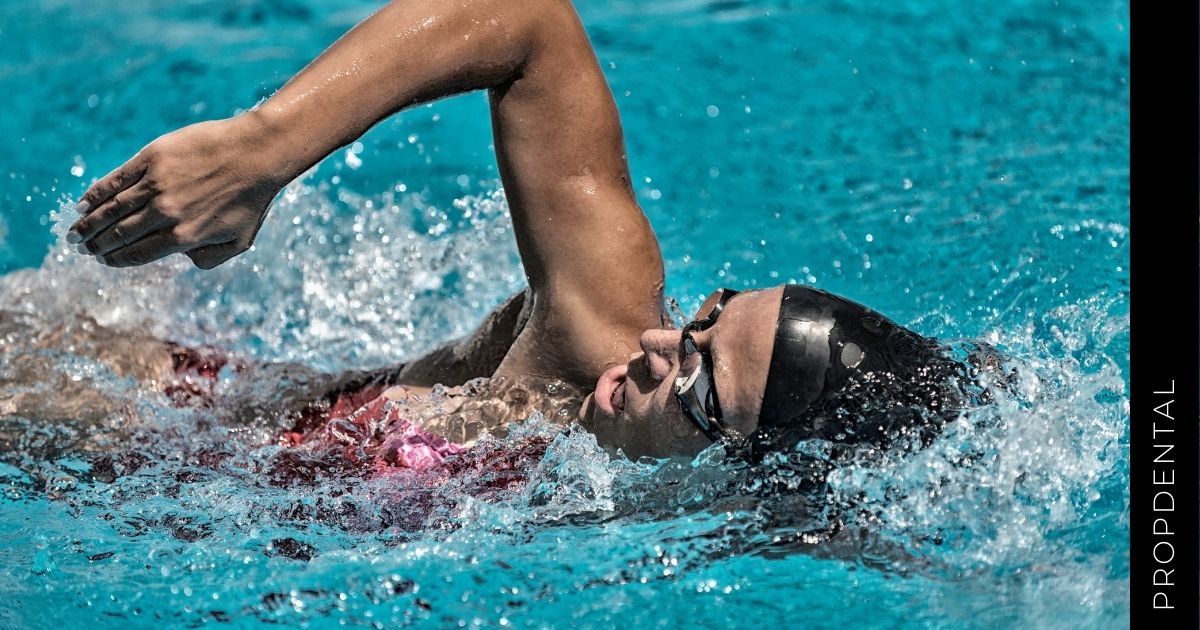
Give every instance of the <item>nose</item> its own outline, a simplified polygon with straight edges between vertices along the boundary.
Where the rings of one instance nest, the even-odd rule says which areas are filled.
[[[639,340],[639,344],[645,354],[646,359],[651,375],[655,380],[660,382],[668,377],[675,368],[678,362],[681,337],[682,333],[678,330],[666,330],[656,329],[644,331]]]

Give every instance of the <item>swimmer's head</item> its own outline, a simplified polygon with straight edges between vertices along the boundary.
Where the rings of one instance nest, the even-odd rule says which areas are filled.
[[[948,363],[939,353],[936,343],[895,324],[875,311],[825,292],[800,285],[785,285],[769,289],[731,294],[719,290],[710,295],[697,312],[696,319],[682,330],[648,330],[639,338],[642,351],[631,356],[628,363],[605,371],[581,410],[582,422],[605,446],[622,449],[628,457],[694,455],[720,438],[748,444],[757,458],[772,451],[787,450],[801,440],[813,438],[867,440],[894,438],[896,414],[879,415],[877,410],[938,405]]]

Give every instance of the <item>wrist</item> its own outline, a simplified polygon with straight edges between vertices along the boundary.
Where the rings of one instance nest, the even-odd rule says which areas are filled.
[[[278,189],[283,187],[308,169],[316,160],[308,161],[298,146],[291,141],[291,131],[284,122],[264,111],[255,108],[227,120],[233,128],[233,134],[241,151],[251,160],[260,178],[271,183]]]

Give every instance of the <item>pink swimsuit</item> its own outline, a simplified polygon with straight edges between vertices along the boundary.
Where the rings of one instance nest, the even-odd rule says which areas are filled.
[[[429,432],[401,417],[402,408],[383,396],[386,386],[371,385],[361,389],[338,392],[327,410],[316,403],[305,410],[293,429],[280,435],[280,443],[316,455],[337,448],[346,464],[378,473],[385,473],[399,469],[426,471],[442,466],[447,456],[462,453],[467,449]],[[177,407],[211,407],[220,371],[228,366],[239,373],[246,367],[213,348],[196,349],[174,346],[173,351],[176,379],[163,389]]]
[[[383,386],[373,386],[361,391],[340,393],[326,415],[327,421],[308,431],[288,431],[281,436],[281,441],[288,446],[326,448],[338,445],[347,461],[369,465],[375,472],[385,472],[397,468],[428,470],[441,466],[447,456],[464,452],[466,449],[429,432],[401,417],[402,409],[383,395]]]

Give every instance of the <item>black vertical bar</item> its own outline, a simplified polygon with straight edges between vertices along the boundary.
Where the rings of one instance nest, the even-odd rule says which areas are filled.
[[[1200,628],[1197,525],[1200,500],[1197,471],[1200,376],[1200,253],[1200,48],[1196,34],[1200,28],[1200,2],[1136,2],[1131,6],[1131,315],[1130,436],[1131,624],[1135,627]]]

